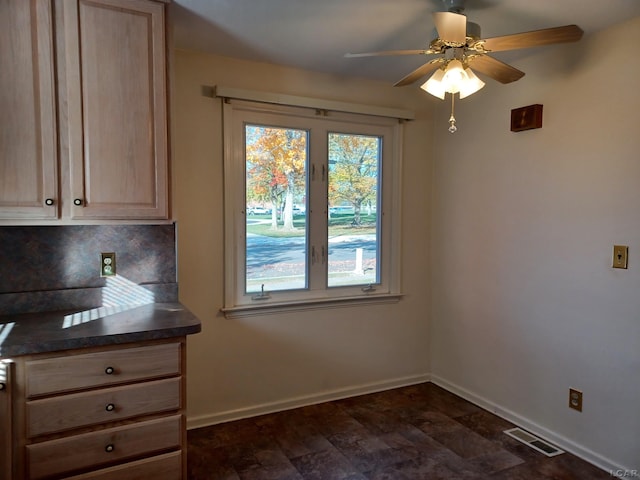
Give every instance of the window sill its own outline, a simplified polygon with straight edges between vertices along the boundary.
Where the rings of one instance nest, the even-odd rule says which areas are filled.
[[[226,318],[232,319],[263,315],[277,314],[300,311],[316,311],[320,309],[381,304],[396,303],[400,301],[404,294],[380,294],[378,295],[338,298],[315,299],[292,302],[272,303],[266,304],[226,307],[220,308]]]

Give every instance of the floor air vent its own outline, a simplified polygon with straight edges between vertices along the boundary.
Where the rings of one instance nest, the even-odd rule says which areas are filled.
[[[547,442],[519,428],[512,428],[514,429],[505,430],[504,433],[545,455],[551,457],[564,453],[565,452]]]

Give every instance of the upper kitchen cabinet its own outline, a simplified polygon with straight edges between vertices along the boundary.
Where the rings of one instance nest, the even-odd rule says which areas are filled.
[[[64,59],[62,67],[66,88],[60,90],[61,109],[69,114],[62,129],[69,135],[62,142],[62,154],[68,154],[69,162],[72,219],[168,218],[168,156],[165,15],[164,4],[145,0],[63,0],[64,42]]]
[[[59,193],[57,148],[56,103],[54,70],[54,30],[51,0],[28,1],[18,0],[7,1],[1,0],[0,5],[0,218],[53,219],[58,217],[57,201]]]
[[[169,218],[168,177],[167,53],[164,2],[148,0],[1,0],[0,5],[0,52],[2,63],[0,70],[0,188],[0,219],[27,220],[61,219],[65,222],[115,220],[163,220]]]

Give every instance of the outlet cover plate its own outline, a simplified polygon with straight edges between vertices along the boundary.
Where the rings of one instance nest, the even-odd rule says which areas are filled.
[[[569,397],[569,407],[582,413],[582,408],[583,392],[573,388],[570,388]]]
[[[103,253],[105,252],[101,253],[100,277],[111,277],[116,275],[116,253],[112,252]]]

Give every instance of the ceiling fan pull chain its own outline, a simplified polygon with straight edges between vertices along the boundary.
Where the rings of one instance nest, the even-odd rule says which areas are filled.
[[[451,95],[452,98],[451,103],[451,115],[449,121],[450,125],[448,131],[453,134],[457,131],[456,122],[454,115],[454,103],[455,95],[453,92]]]

